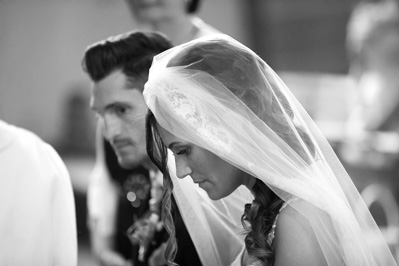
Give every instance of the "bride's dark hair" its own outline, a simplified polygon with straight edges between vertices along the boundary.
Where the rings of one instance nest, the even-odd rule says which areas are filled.
[[[172,202],[173,183],[170,177],[167,165],[168,157],[167,147],[162,141],[157,128],[157,122],[152,112],[148,110],[146,121],[146,146],[148,155],[152,162],[159,168],[163,175],[163,184],[164,188],[163,192],[161,217],[163,222],[163,225],[169,235],[165,252],[165,257],[167,261],[168,265],[178,265],[173,262],[177,252],[177,245],[175,228],[174,223],[174,210],[175,206]]]
[[[305,161],[309,161],[308,154],[302,147],[303,142],[311,152],[313,148],[308,136],[299,126],[292,129],[287,121],[287,117],[293,122],[293,112],[287,99],[277,87],[272,77],[265,77],[267,71],[262,71],[267,67],[259,57],[245,49],[232,45],[225,41],[219,40],[205,43],[199,43],[188,46],[168,62],[168,67],[183,66],[187,69],[205,72],[223,84],[243,102],[287,144],[299,154]],[[261,181],[258,178],[252,190],[255,198],[252,204],[247,204],[241,221],[248,233],[245,239],[245,243],[248,253],[264,262],[274,262],[274,253],[271,246],[267,242],[267,238],[277,214],[284,201]],[[171,213],[172,205],[170,201],[173,185],[167,170],[167,149],[163,143],[157,130],[157,124],[154,116],[150,111],[147,117],[147,150],[150,158],[161,170],[164,175],[164,188],[162,217],[166,229],[171,236],[168,241],[168,247],[165,254],[169,262],[172,262],[176,252],[176,243],[173,222]]]

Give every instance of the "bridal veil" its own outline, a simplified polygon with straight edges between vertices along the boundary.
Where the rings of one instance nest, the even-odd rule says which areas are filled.
[[[374,220],[356,188],[324,136],[278,75],[254,52],[229,36],[219,34],[208,36],[177,46],[155,57],[144,92],[145,101],[160,125],[173,134],[210,151],[223,159],[262,181],[285,201],[295,198],[290,205],[307,218],[315,234],[328,265],[364,266],[377,265],[384,266],[396,264]],[[173,174],[174,162],[169,163],[174,186],[174,193],[183,218],[201,257],[213,256],[219,257],[221,265],[228,265],[229,259],[229,244],[243,239],[242,232],[237,228],[240,224],[240,216],[244,210],[244,202],[251,202],[247,189],[242,186],[230,196],[220,201],[211,201],[204,191],[199,191],[190,178],[179,180]],[[190,57],[189,64],[185,66],[175,66],[174,62],[183,56]],[[197,244],[208,242],[206,235],[213,239],[209,245]],[[231,252],[235,253],[239,246],[233,244]],[[241,95],[231,91],[242,91]]]

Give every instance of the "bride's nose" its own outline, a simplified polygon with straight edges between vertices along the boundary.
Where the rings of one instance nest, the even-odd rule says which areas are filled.
[[[192,170],[188,164],[185,159],[176,157],[178,158],[175,159],[176,167],[176,173],[177,177],[181,179],[191,174],[192,174]]]

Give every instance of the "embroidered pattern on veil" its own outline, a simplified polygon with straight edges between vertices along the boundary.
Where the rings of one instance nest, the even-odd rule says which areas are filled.
[[[228,153],[232,153],[232,145],[231,136],[216,122],[205,115],[204,108],[199,102],[195,102],[187,97],[182,91],[166,83],[162,83],[157,86],[161,86],[160,92],[161,90],[171,104],[173,111],[196,129],[196,134],[205,141],[220,150],[223,150]]]

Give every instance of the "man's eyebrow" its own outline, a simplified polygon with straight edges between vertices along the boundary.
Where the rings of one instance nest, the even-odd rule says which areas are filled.
[[[128,106],[129,104],[125,102],[121,101],[117,101],[119,102],[113,102],[109,104],[106,105],[103,109],[104,111],[107,110],[114,108],[117,106]],[[96,112],[100,112],[98,108],[95,107],[97,106],[91,106],[91,109]]]
[[[123,101],[117,101],[113,102],[105,106],[105,109],[112,108],[116,106],[126,106],[130,105],[129,102]]]

